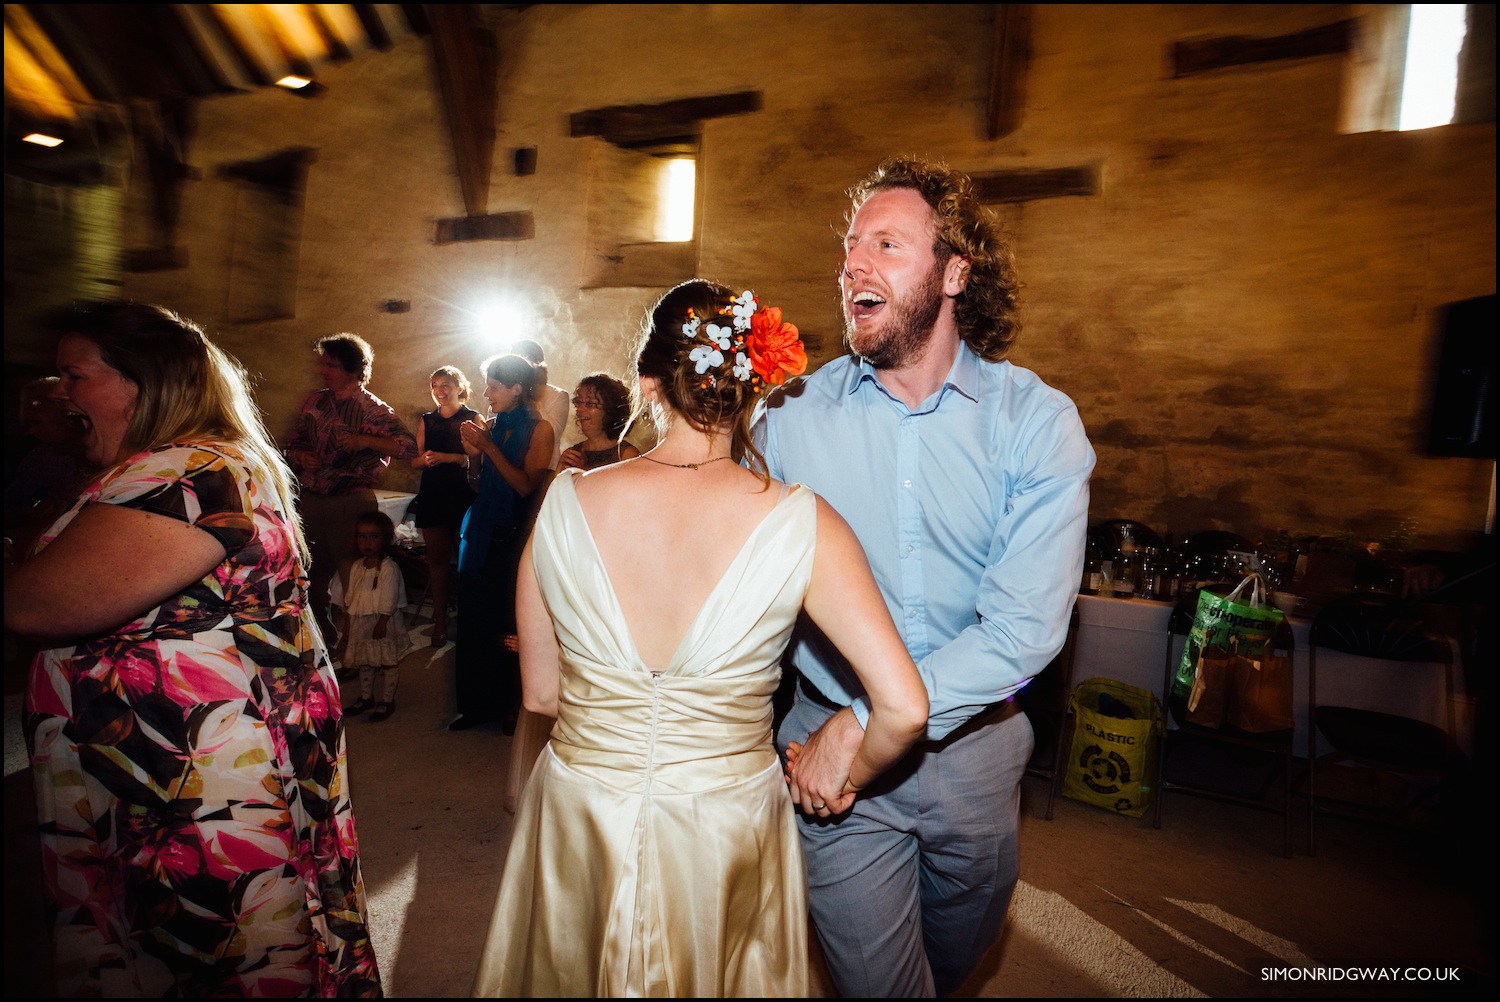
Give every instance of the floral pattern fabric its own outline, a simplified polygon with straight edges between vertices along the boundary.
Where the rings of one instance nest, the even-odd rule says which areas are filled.
[[[115,504],[183,520],[213,534],[226,548],[227,559],[203,580],[104,637],[41,652],[31,666],[25,713],[43,844],[43,878],[55,912],[58,989],[61,994],[216,996],[378,996],[382,989],[367,926],[337,684],[306,603],[306,579],[287,522],[253,481],[241,453],[225,443],[173,444],[135,456],[104,474],[37,543],[40,551],[91,503]]]

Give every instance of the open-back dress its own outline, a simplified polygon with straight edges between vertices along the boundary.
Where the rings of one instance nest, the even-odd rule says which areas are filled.
[[[792,488],[755,528],[690,625],[669,664],[656,670],[642,662],[576,496],[572,471],[565,471],[551,487],[533,536],[533,565],[562,650],[559,717],[523,796],[475,988],[476,996],[806,996],[807,984],[805,876],[791,804],[771,736],[772,698],[780,676],[779,662],[811,578],[816,524],[816,498],[807,488]]]

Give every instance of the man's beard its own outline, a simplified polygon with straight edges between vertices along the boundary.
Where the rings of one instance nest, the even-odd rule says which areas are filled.
[[[907,294],[890,300],[885,305],[879,331],[866,336],[867,344],[856,345],[856,327],[845,306],[846,327],[845,336],[851,350],[878,369],[889,370],[899,369],[916,362],[926,353],[943,303],[942,284],[944,269],[939,262],[921,285]]]

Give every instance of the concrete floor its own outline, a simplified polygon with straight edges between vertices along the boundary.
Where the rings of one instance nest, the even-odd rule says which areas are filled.
[[[1079,997],[1488,995],[1493,985],[1493,862],[1492,831],[1439,836],[1319,819],[1319,856],[1281,857],[1279,817],[1190,797],[1169,794],[1162,829],[1060,798],[1053,821],[1044,820],[1048,786],[1029,777],[1023,786],[1022,873],[1005,933],[959,996]],[[451,653],[422,648],[403,663],[397,713],[382,724],[356,718],[348,724],[349,755],[372,929],[387,994],[404,998],[468,995],[513,823],[503,803],[511,741],[492,725],[454,734],[444,729],[452,715]],[[6,699],[6,996],[47,995],[45,930],[37,885],[30,787],[18,725],[19,695]],[[1262,967],[1352,963],[1460,969],[1459,982],[1265,982]],[[833,994],[816,955],[812,960],[813,995]]]

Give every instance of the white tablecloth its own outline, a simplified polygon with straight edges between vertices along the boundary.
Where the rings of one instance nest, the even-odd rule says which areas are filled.
[[[415,498],[416,494],[382,489],[375,489],[378,509],[389,516],[395,525],[400,525],[405,518],[406,512],[411,503]]]
[[[1172,603],[1078,595],[1079,624],[1072,684],[1094,677],[1109,677],[1150,691],[1162,698],[1166,630],[1172,609]],[[1445,700],[1444,665],[1401,663],[1358,657],[1323,648],[1318,657],[1317,696],[1318,705],[1339,705],[1409,716],[1449,729],[1449,703]],[[1294,706],[1298,755],[1306,748],[1308,708],[1307,682],[1310,620],[1292,618],[1294,640]],[[1457,723],[1455,737],[1464,752],[1472,754],[1472,713],[1465,693],[1459,653],[1455,644],[1451,676],[1452,696]],[[1173,637],[1173,664],[1180,658],[1184,637]],[[1319,754],[1332,750],[1320,742]]]

